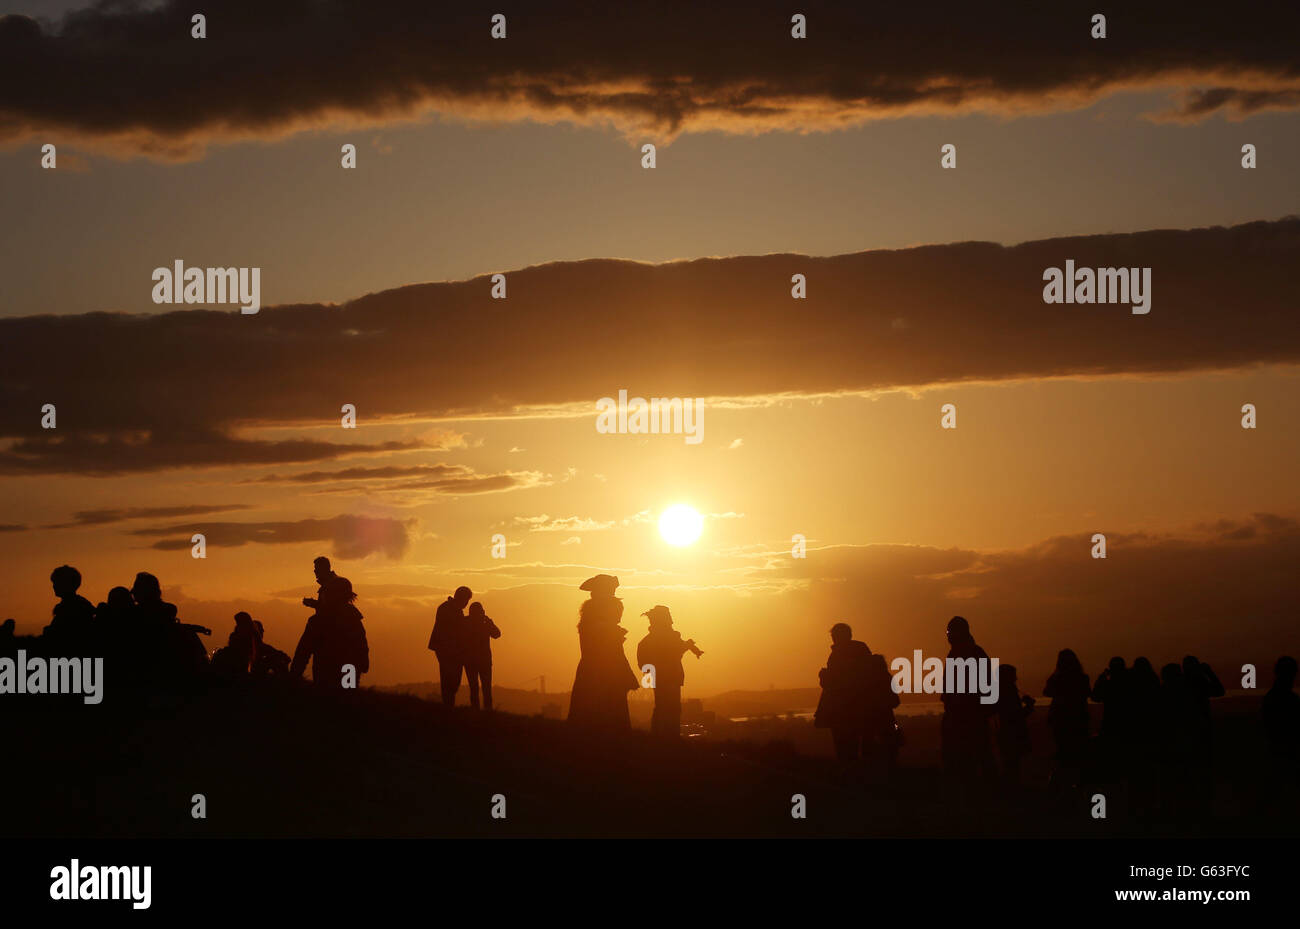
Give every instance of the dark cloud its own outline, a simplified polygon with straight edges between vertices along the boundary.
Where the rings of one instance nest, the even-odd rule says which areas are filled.
[[[88,510],[75,512],[71,522],[50,525],[43,528],[51,529],[76,528],[111,524],[134,519],[152,519],[217,513],[248,509],[249,505],[241,504],[203,505],[189,505]]]
[[[190,38],[192,5],[174,1],[157,6],[108,0],[46,28],[23,16],[0,17],[0,139],[59,133],[105,147],[162,158],[194,157],[208,141],[274,137],[323,124],[378,124],[435,112],[485,118],[600,123],[661,138],[689,130],[823,130],[909,113],[1030,112],[1075,107],[1117,90],[1150,87],[1205,88],[1181,116],[1297,105],[1299,11],[1294,3],[1253,7],[1247,17],[1225,9],[1164,0],[1109,14],[1107,39],[1090,38],[1091,9],[1069,4],[991,6],[953,2],[887,5],[816,2],[797,6],[808,18],[808,40],[790,39],[791,5],[768,2],[613,4],[560,3],[509,10],[509,39],[489,39],[489,20],[498,7],[403,0],[261,2],[257,0],[210,0],[203,5],[209,38]]]
[[[0,533],[7,532],[11,532],[26,531],[29,527],[24,524],[0,524]]]
[[[59,430],[23,436],[0,453],[0,474],[29,474],[78,473],[92,475],[109,475],[176,468],[297,463],[335,459],[343,456],[423,449],[429,447],[419,441],[343,444],[301,439],[271,441],[243,439],[217,428],[193,431],[184,426],[169,426],[168,413],[180,415],[173,402],[152,400],[142,395],[148,390],[138,381],[138,415],[157,409],[160,416],[152,429],[126,427],[125,434],[108,434],[96,428],[79,430],[76,416],[60,425]],[[61,401],[63,409],[84,405],[85,397],[78,401]],[[71,397],[71,392],[64,386],[58,389],[59,396]],[[150,377],[145,373],[141,380],[147,382]]]
[[[394,505],[419,505],[436,496],[466,496],[470,494],[496,494],[501,491],[518,490],[545,485],[547,481],[540,472],[507,472],[503,474],[473,474],[471,469],[471,477],[455,477],[436,479],[432,481],[392,481],[384,483],[365,483],[361,485],[347,482],[312,492],[319,495],[381,496]]]
[[[159,539],[150,547],[160,550],[178,550],[190,548],[192,533],[203,532],[208,547],[237,547],[249,544],[299,544],[309,542],[327,542],[333,545],[333,553],[341,558],[356,559],[380,552],[389,559],[400,559],[409,548],[411,531],[416,521],[387,518],[343,515],[327,519],[251,523],[233,522],[214,523],[208,522],[144,528],[130,531],[130,535]]]
[[[243,483],[281,483],[304,484],[346,482],[368,480],[382,480],[420,476],[433,476],[442,479],[463,478],[474,474],[473,470],[467,466],[438,463],[429,465],[376,467],[356,467],[331,471],[315,471],[290,474],[274,474],[251,480]]]
[[[335,305],[265,307],[257,316],[199,310],[150,315],[39,316],[0,320],[0,473],[113,473],[183,466],[239,465],[326,459],[427,446],[412,442],[345,444],[302,440],[258,441],[239,435],[255,425],[314,422],[335,425],[341,402],[355,403],[363,423],[386,417],[496,416],[523,407],[576,403],[595,412],[595,401],[625,388],[645,396],[728,397],[863,390],[977,380],[1179,372],[1300,361],[1300,319],[1295,312],[1295,268],[1300,265],[1300,218],[1230,227],[1052,239],[1013,246],[967,243],[819,258],[790,255],[710,259],[654,265],[608,259],[538,266],[510,273],[509,300],[491,300],[488,280],[414,285]],[[1150,315],[1133,315],[1125,305],[1050,305],[1042,303],[1042,272],[1071,258],[1082,267],[1152,267]],[[466,491],[484,477],[447,475],[410,486]],[[794,302],[789,291],[792,273],[808,275],[808,298]],[[40,408],[57,403],[59,429],[40,429]]]

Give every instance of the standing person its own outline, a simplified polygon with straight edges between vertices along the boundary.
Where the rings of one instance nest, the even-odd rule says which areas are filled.
[[[941,723],[942,755],[944,770],[964,782],[992,774],[993,762],[987,722],[994,707],[982,704],[980,694],[968,687],[966,692],[944,692],[942,696],[944,711]],[[974,641],[967,619],[956,615],[949,621],[946,633],[951,648],[946,658],[964,661],[974,659],[981,664],[989,663],[988,653]]]
[[[581,584],[579,589],[590,592],[590,598],[581,604],[578,628],[581,655],[571,693],[568,721],[594,730],[627,731],[631,728],[626,694],[639,688],[639,678],[634,674],[623,649],[627,631],[619,625],[623,611],[623,602],[613,595],[619,584],[617,576],[597,575]]]
[[[896,769],[898,753],[903,741],[903,734],[895,719],[894,709],[900,705],[899,695],[893,690],[892,677],[885,656],[877,653],[871,653],[868,660],[867,696],[863,746],[864,757],[869,753],[880,760],[884,775],[887,779],[892,777]]]
[[[1047,680],[1043,695],[1051,698],[1047,719],[1055,740],[1057,767],[1052,776],[1055,782],[1063,775],[1070,778],[1069,785],[1075,787],[1079,783],[1086,758],[1090,725],[1088,709],[1088,700],[1091,693],[1090,679],[1084,671],[1076,654],[1069,648],[1059,652],[1055,671]]]
[[[654,697],[651,730],[657,736],[674,739],[679,738],[681,718],[681,690],[684,684],[683,654],[689,650],[699,658],[704,653],[696,647],[694,640],[683,640],[679,632],[673,629],[673,620],[667,606],[657,605],[641,615],[648,617],[649,631],[637,646],[637,666],[644,675],[648,666],[653,666]]]
[[[501,631],[487,614],[481,603],[476,601],[470,605],[464,628],[465,641],[463,651],[464,671],[470,694],[470,706],[479,709],[479,695],[481,686],[483,698],[483,708],[490,711],[493,707],[492,694],[492,663],[491,640],[501,637]]]
[[[361,614],[355,605],[356,596],[348,579],[336,576],[321,582],[321,594],[316,611],[310,618],[296,648],[289,671],[292,677],[302,677],[308,660],[312,661],[313,684],[330,688],[355,689],[359,675],[369,671],[369,652]]]
[[[1298,670],[1296,658],[1282,655],[1277,661],[1274,668],[1274,682],[1262,701],[1261,711],[1270,757],[1278,768],[1293,770],[1300,755],[1300,699],[1294,691]]]
[[[818,674],[822,692],[814,717],[814,725],[820,728],[830,728],[837,758],[843,763],[850,763],[860,758],[867,721],[868,686],[871,652],[867,644],[854,639],[851,627],[845,623],[836,623],[830,630],[832,644],[826,665]]]
[[[463,654],[466,619],[464,611],[473,596],[470,588],[461,586],[437,608],[433,627],[427,647],[436,653],[439,666],[441,695],[444,706],[454,706],[464,666]]]
[[[350,582],[335,573],[328,558],[321,555],[313,561],[313,569],[318,585],[318,594],[316,598],[303,598],[302,605],[315,609],[318,613],[331,611],[342,607],[347,601],[346,593],[351,591]]]
[[[1017,670],[1014,665],[1000,664],[999,669],[999,697],[996,707],[997,731],[996,740],[1001,758],[1004,781],[1008,787],[1018,787],[1020,783],[1020,768],[1023,757],[1029,753],[1031,747],[1028,720],[1035,703],[1033,696],[1019,694]]]

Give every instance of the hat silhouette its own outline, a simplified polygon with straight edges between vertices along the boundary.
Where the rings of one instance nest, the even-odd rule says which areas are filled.
[[[580,585],[580,590],[589,591],[594,595],[611,596],[619,585],[618,577],[605,574],[601,574],[588,579]]]

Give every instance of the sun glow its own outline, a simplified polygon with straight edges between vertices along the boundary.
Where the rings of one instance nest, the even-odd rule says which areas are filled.
[[[664,540],[673,546],[685,546],[693,543],[701,536],[703,525],[703,516],[690,506],[683,504],[674,504],[666,509],[662,514],[659,521],[659,530]]]

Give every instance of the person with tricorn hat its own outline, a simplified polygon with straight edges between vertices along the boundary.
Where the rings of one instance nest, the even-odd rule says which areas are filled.
[[[571,693],[568,721],[594,729],[613,730],[631,730],[627,705],[627,693],[639,688],[639,680],[632,669],[623,650],[627,631],[619,625],[623,611],[623,602],[613,595],[619,584],[618,577],[598,574],[584,582],[579,588],[592,594],[580,607],[579,638],[581,655]]]
[[[650,731],[656,735],[674,739],[679,737],[682,707],[681,702],[681,690],[684,683],[683,655],[687,651],[693,652],[698,659],[703,653],[692,640],[682,640],[680,632],[673,629],[673,620],[669,608],[660,604],[642,614],[648,618],[649,632],[637,646],[637,665],[643,674],[653,674],[654,706]]]

